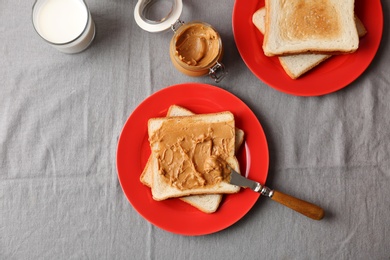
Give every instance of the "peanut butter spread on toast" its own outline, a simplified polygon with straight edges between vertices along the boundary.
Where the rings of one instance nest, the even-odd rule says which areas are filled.
[[[163,175],[163,180],[172,186],[182,190],[200,188],[214,185],[225,180],[230,177],[230,169],[227,168],[226,159],[232,156],[232,148],[234,153],[235,131],[234,122],[219,122],[215,123],[192,120],[187,117],[172,117],[162,123],[161,127],[149,138],[150,144],[158,143],[158,148],[156,154],[159,166],[159,174]]]

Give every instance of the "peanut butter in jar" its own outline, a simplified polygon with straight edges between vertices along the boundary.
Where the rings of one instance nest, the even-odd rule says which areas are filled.
[[[210,25],[203,22],[196,21],[187,24],[181,25],[175,32],[170,44],[170,57],[175,67],[181,72],[189,76],[196,76],[194,77],[203,76],[209,74],[213,77],[213,74],[218,67],[224,67],[220,64],[223,54],[223,49],[221,37],[215,29]],[[214,73],[214,79],[217,81],[216,77]]]

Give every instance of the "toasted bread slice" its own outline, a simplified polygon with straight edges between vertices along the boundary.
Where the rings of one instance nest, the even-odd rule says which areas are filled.
[[[220,113],[195,115],[191,116],[185,116],[162,118],[158,118],[150,119],[148,123],[148,129],[149,139],[156,141],[151,141],[152,159],[151,163],[153,168],[152,187],[152,195],[155,200],[163,200],[168,198],[179,197],[202,194],[213,194],[234,193],[238,192],[240,188],[225,181],[223,181],[203,187],[199,187],[187,189],[180,189],[168,183],[160,173],[160,165],[159,160],[156,155],[163,145],[160,141],[159,131],[166,125],[180,129],[184,126],[187,130],[183,131],[179,131],[183,136],[177,136],[178,132],[172,130],[164,132],[166,139],[172,140],[172,144],[167,140],[165,144],[168,148],[175,143],[177,138],[193,136],[198,136],[198,129],[206,126],[210,129],[222,123],[226,129],[231,129],[225,133],[228,135],[224,137],[223,147],[216,146],[217,149],[224,149],[225,159],[228,164],[235,169],[239,169],[237,160],[235,156],[235,145],[234,116],[229,112],[222,112]],[[166,137],[173,134],[174,138]],[[184,154],[182,160],[187,160]]]
[[[287,1],[283,0],[265,0],[266,13],[265,33],[263,44],[263,49],[266,56],[270,56],[303,53],[314,53],[331,54],[348,53],[356,51],[359,45],[359,41],[354,18],[354,0],[346,0],[342,1],[336,0],[291,0]]]
[[[293,55],[280,56],[278,57],[281,64],[286,73],[293,79],[297,79],[298,78],[305,73],[318,65],[322,62],[331,57],[333,55],[321,54],[297,54]],[[265,32],[265,19],[266,11],[265,7],[262,7],[253,14],[252,21],[253,23],[263,35]],[[355,22],[359,37],[363,37],[367,33],[366,29],[360,19],[355,15]]]
[[[280,56],[278,57],[281,64],[285,71],[292,79],[296,79],[319,64],[323,61],[331,57],[331,55],[323,54],[297,54],[293,55]],[[253,16],[252,20],[254,24],[259,30],[263,35],[265,32],[265,19],[266,11],[265,6],[256,11]]]
[[[205,195],[196,195],[178,198],[185,202],[206,213],[214,213],[218,208],[223,196],[222,194],[209,194]],[[145,185],[149,187],[152,185],[153,169],[151,161],[152,161],[152,157],[149,157],[148,161],[140,177],[140,181]],[[187,109],[177,105],[173,105],[169,107],[167,114],[168,117],[175,116],[180,116],[193,115],[193,112]],[[236,127],[235,136],[235,152],[237,153],[243,142],[244,138],[244,131]]]
[[[179,198],[183,201],[206,213],[211,213],[215,212],[218,208],[223,196],[222,194],[209,194],[205,195],[196,195]],[[153,170],[151,162],[152,157],[150,157],[140,177],[140,181],[146,186],[151,187],[152,183]],[[167,115],[168,117],[173,116],[180,116],[193,115],[194,113],[189,110],[177,105],[172,105],[169,109]],[[237,153],[237,151],[243,142],[244,138],[244,132],[240,129],[236,128],[236,132],[235,149]]]

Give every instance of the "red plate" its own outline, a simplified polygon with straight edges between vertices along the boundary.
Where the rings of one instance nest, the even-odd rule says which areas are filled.
[[[267,178],[269,159],[268,148],[266,138],[262,128],[258,120],[251,110],[239,98],[220,88],[204,84],[188,83],[168,87],[157,92],[146,99],[135,109],[123,127],[117,147],[117,165],[118,177],[123,190],[132,206],[146,219],[153,224],[169,232],[185,235],[201,235],[213,233],[229,227],[243,217],[252,207],[259,198],[259,194],[248,189],[242,189],[239,193],[225,196],[217,212],[210,214],[204,213],[178,199],[172,199],[158,202],[153,200],[150,189],[142,184],[139,179],[142,171],[149,157],[150,153],[147,131],[147,122],[149,118],[165,116],[170,105],[176,104],[184,107],[196,113],[209,113],[230,110],[235,116],[236,126],[245,131],[245,143],[238,155],[241,171],[248,177],[264,184]]]
[[[331,93],[345,87],[361,75],[369,65],[373,59],[379,47],[382,35],[383,25],[383,19],[382,8],[380,0],[355,0],[355,11],[357,15],[362,21],[368,32],[360,41],[359,49],[354,54],[338,55],[332,57],[304,75],[300,78],[296,80],[291,79],[285,72],[281,66],[277,57],[266,57],[263,52],[262,46],[263,36],[252,23],[252,16],[255,11],[264,6],[264,0],[236,0],[234,6],[232,24],[235,41],[240,54],[249,69],[260,79],[272,87],[278,90],[289,94],[301,96],[316,96]]]

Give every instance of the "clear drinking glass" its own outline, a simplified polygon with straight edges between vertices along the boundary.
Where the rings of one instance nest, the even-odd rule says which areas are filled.
[[[33,25],[36,31],[45,41],[58,50],[65,53],[77,53],[82,51],[89,47],[95,36],[95,25],[90,12],[84,0],[36,0],[32,9],[32,17]]]

